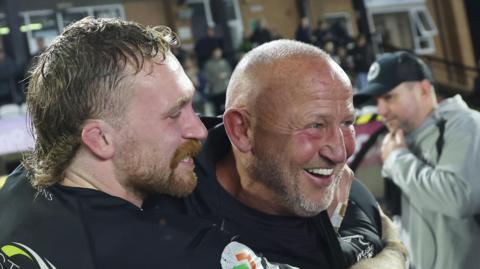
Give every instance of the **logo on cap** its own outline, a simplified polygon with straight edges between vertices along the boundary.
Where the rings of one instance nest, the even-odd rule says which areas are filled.
[[[376,62],[374,63],[373,63],[369,69],[368,75],[367,76],[367,80],[369,81],[373,80],[377,78],[380,72],[380,65]]]

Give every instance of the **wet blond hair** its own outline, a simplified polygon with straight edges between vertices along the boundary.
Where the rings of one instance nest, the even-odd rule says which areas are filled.
[[[27,106],[35,139],[34,149],[25,156],[23,164],[32,175],[32,185],[37,188],[49,186],[63,180],[64,172],[80,147],[82,127],[86,119],[102,119],[115,126],[121,120],[134,89],[122,82],[127,75],[140,72],[147,61],[152,61],[158,57],[162,62],[169,52],[171,47],[177,44],[177,37],[168,27],[160,26],[151,28],[132,22],[116,19],[99,19],[87,17],[68,26],[39,57],[35,66],[31,68],[27,97]]]

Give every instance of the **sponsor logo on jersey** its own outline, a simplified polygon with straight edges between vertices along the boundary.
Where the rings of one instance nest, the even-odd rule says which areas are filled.
[[[254,252],[250,248],[243,244],[234,241],[228,244],[225,248],[222,254],[221,261],[222,269],[264,269],[260,262],[260,258],[256,256]]]
[[[36,195],[36,198],[39,197],[39,196],[44,198],[49,201],[53,201],[54,197],[52,193],[47,189],[45,188],[43,188],[39,190]]]
[[[351,243],[355,245],[361,250],[357,255],[357,261],[373,257],[374,255],[374,248],[373,244],[365,240],[365,238],[361,235],[352,235],[354,236],[349,236],[341,237],[340,239],[346,242]]]
[[[0,176],[0,190],[2,188],[6,181],[7,177],[8,176]]]
[[[0,269],[13,269],[17,268],[21,269],[23,264],[27,263],[31,265],[33,264],[36,268],[43,269],[56,269],[56,267],[49,261],[45,258],[43,258],[33,250],[27,246],[23,244],[16,242],[11,243],[0,247]],[[31,266],[27,267],[31,268]]]
[[[258,257],[250,248],[245,245],[238,242],[233,241],[227,245],[222,253],[221,259],[221,263],[222,269],[281,269],[300,269],[286,264],[279,264],[271,263],[264,257]]]

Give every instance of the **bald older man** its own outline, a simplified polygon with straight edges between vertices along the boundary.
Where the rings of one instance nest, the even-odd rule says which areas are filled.
[[[338,209],[346,199],[352,183],[352,176],[346,167],[346,160],[354,151],[352,87],[346,74],[330,57],[318,48],[297,41],[279,40],[259,46],[247,54],[236,67],[227,90],[226,107],[222,124],[220,119],[209,119],[210,131],[203,150],[196,159],[196,172],[199,177],[199,184],[193,194],[185,199],[186,211],[192,215],[211,218],[220,223],[223,230],[239,235],[239,241],[251,247],[258,255],[287,268],[345,268],[358,261],[376,255],[383,247],[380,235],[382,230],[376,202],[365,188],[354,180],[346,217],[340,229],[341,241],[337,237],[329,218],[338,218]],[[353,268],[404,268],[406,252],[399,242],[389,220],[385,219],[383,224],[390,228],[383,234],[390,243],[377,257],[360,262]],[[262,260],[241,254],[248,250],[239,246],[234,250],[239,261],[248,260],[251,264]]]

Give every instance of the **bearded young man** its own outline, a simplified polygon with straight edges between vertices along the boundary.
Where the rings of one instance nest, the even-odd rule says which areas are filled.
[[[0,191],[0,268],[7,268],[220,268],[220,255],[229,238],[225,242],[221,232],[214,232],[211,223],[185,216],[162,214],[144,204],[144,200],[153,193],[163,193],[182,197],[192,192],[196,185],[192,156],[198,152],[201,139],[206,137],[206,129],[192,109],[193,86],[169,48],[175,41],[175,35],[166,27],[150,28],[117,19],[100,19],[86,18],[69,26],[39,58],[31,74],[27,103],[35,138],[35,147],[24,161],[25,168],[18,168],[7,180]]]

